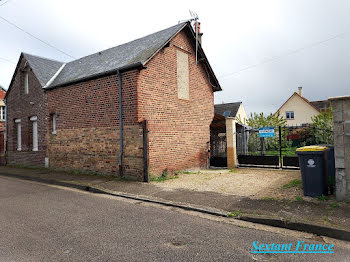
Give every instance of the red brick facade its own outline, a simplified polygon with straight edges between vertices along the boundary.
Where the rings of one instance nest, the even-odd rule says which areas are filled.
[[[47,91],[47,96],[50,116],[56,114],[56,134],[52,134],[52,126],[49,122],[48,143],[48,154],[50,166],[60,168],[70,166],[75,169],[81,169],[101,173],[118,174],[119,136],[119,108],[118,75],[113,75]],[[122,73],[123,85],[123,106],[124,150],[123,163],[124,175],[143,180],[143,163],[142,132],[141,126],[137,121],[137,86],[138,70]]]
[[[45,160],[47,145],[46,138],[48,114],[47,107],[46,96],[42,87],[33,72],[29,68],[29,93],[25,95],[24,88],[24,76],[23,72],[26,62],[25,58],[23,58],[17,68],[11,89],[6,99],[7,111],[7,153],[7,164],[19,164],[39,166],[43,166]],[[33,151],[32,134],[32,123],[29,118],[36,115],[38,119],[38,151]],[[17,152],[17,131],[15,121],[15,119],[21,119],[22,143],[22,150]]]
[[[169,47],[165,48],[157,54],[147,64],[147,69],[140,72],[138,99],[138,113],[139,121],[147,118],[149,125],[149,172],[154,175],[159,175],[164,170],[172,171],[181,170],[189,168],[198,168],[207,166],[208,156],[207,144],[210,140],[210,129],[209,127],[214,115],[214,97],[212,89],[207,77],[206,73],[200,64],[196,64],[195,51],[184,32],[180,32],[170,43]],[[176,50],[181,49],[189,55],[189,89],[190,91],[189,100],[183,100],[178,98],[177,84],[177,69]]]
[[[6,91],[0,87],[0,101],[2,108],[2,117],[0,120],[0,165],[4,165],[6,164],[5,155],[5,144],[6,146],[5,139],[5,131],[6,127],[5,116],[5,111],[4,100],[6,93]]]
[[[159,175],[165,170],[171,172],[184,169],[206,167],[208,163],[208,149],[210,138],[210,124],[214,115],[214,104],[213,89],[209,82],[207,73],[201,63],[196,64],[195,51],[186,33],[182,31],[173,38],[168,45],[158,52],[146,65],[146,69],[123,72],[123,116],[124,138],[123,171],[124,175],[143,181],[144,159],[142,121],[146,120],[148,124],[148,169],[150,175]],[[31,71],[29,79],[30,94],[24,94],[22,70],[26,59],[22,60],[7,98],[8,110],[8,148],[7,159],[10,164],[44,165],[46,156],[51,167],[83,170],[109,174],[118,174],[119,136],[119,111],[118,78],[116,74],[44,91]],[[179,99],[177,88],[177,49],[188,54],[189,82],[189,100]],[[39,152],[33,152],[31,142],[31,116],[38,116],[39,140]],[[17,141],[15,119],[22,119],[22,152],[17,152]],[[52,133],[52,115],[56,115],[56,134]]]
[[[2,104],[4,99],[5,98],[6,92],[4,89],[0,88],[0,100]],[[5,125],[6,127],[5,120],[1,120],[0,118],[0,132],[4,132],[5,130]],[[3,151],[1,150],[0,150],[1,153]],[[5,115],[5,112],[4,113]]]

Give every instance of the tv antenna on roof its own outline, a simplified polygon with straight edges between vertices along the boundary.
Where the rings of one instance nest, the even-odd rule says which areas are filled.
[[[189,10],[189,12],[192,18],[191,17],[190,21],[197,21],[199,19],[197,13],[193,12],[194,11]]]
[[[198,36],[200,28],[199,25],[201,24],[198,22],[199,18],[197,13],[193,11],[189,10],[189,12],[192,18],[188,21],[193,22],[194,22],[194,26],[196,42],[196,65],[198,62],[198,40],[199,42]]]

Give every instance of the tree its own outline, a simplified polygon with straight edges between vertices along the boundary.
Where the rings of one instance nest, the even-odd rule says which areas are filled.
[[[279,141],[278,126],[285,127],[287,121],[284,117],[280,116],[279,112],[276,114],[264,115],[264,113],[251,113],[249,118],[243,123],[240,117],[236,118],[239,124],[243,125],[247,125],[253,129],[249,136],[248,145],[248,151],[253,152],[261,151],[261,155],[265,155],[266,150],[274,151],[279,149]],[[275,127],[275,137],[271,138],[267,138],[267,139],[259,137],[258,129],[262,127]],[[286,131],[283,127],[282,130],[282,147],[289,148],[292,142],[286,139],[287,136]]]
[[[313,137],[316,144],[333,144],[333,111],[331,106],[328,111],[324,112],[321,112],[319,115],[312,117],[312,122],[311,134]]]
[[[241,124],[247,125],[254,128],[267,127],[272,127],[285,126],[287,121],[286,119],[281,116],[280,117],[279,111],[276,115],[272,114],[265,116],[264,113],[259,113],[261,114],[255,113],[251,113],[249,118],[247,118],[244,124],[239,117],[235,119]]]

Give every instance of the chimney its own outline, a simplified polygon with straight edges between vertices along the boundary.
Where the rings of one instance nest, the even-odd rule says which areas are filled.
[[[301,97],[302,95],[302,87],[298,87],[298,93]]]
[[[202,43],[202,36],[204,34],[200,32],[200,22],[196,21],[195,21],[194,25],[195,33],[198,33],[198,41],[201,45]]]

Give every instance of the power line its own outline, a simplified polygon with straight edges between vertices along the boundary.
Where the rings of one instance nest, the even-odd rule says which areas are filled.
[[[67,56],[72,57],[70,58],[76,59],[76,58],[63,51],[47,42],[41,39],[36,36],[25,30],[8,20],[3,17],[0,16],[0,20],[1,19],[7,23],[11,25],[21,31],[32,37],[48,46],[66,55]]]
[[[8,59],[1,57],[0,56],[0,60],[1,60],[5,61],[9,63],[16,64],[16,63]]]
[[[279,56],[268,58],[256,64],[251,65],[229,74],[224,75],[217,77],[223,79],[228,78],[237,74],[243,71],[245,71],[259,66],[264,64],[269,63],[274,61],[291,55],[302,51],[308,48],[311,48],[319,45],[332,40],[340,37],[347,34],[349,32],[345,32],[334,36],[311,44],[294,50],[287,52],[284,54]]]
[[[6,4],[10,1],[12,0],[8,0],[6,1],[1,4],[0,5],[1,6],[5,5]]]

